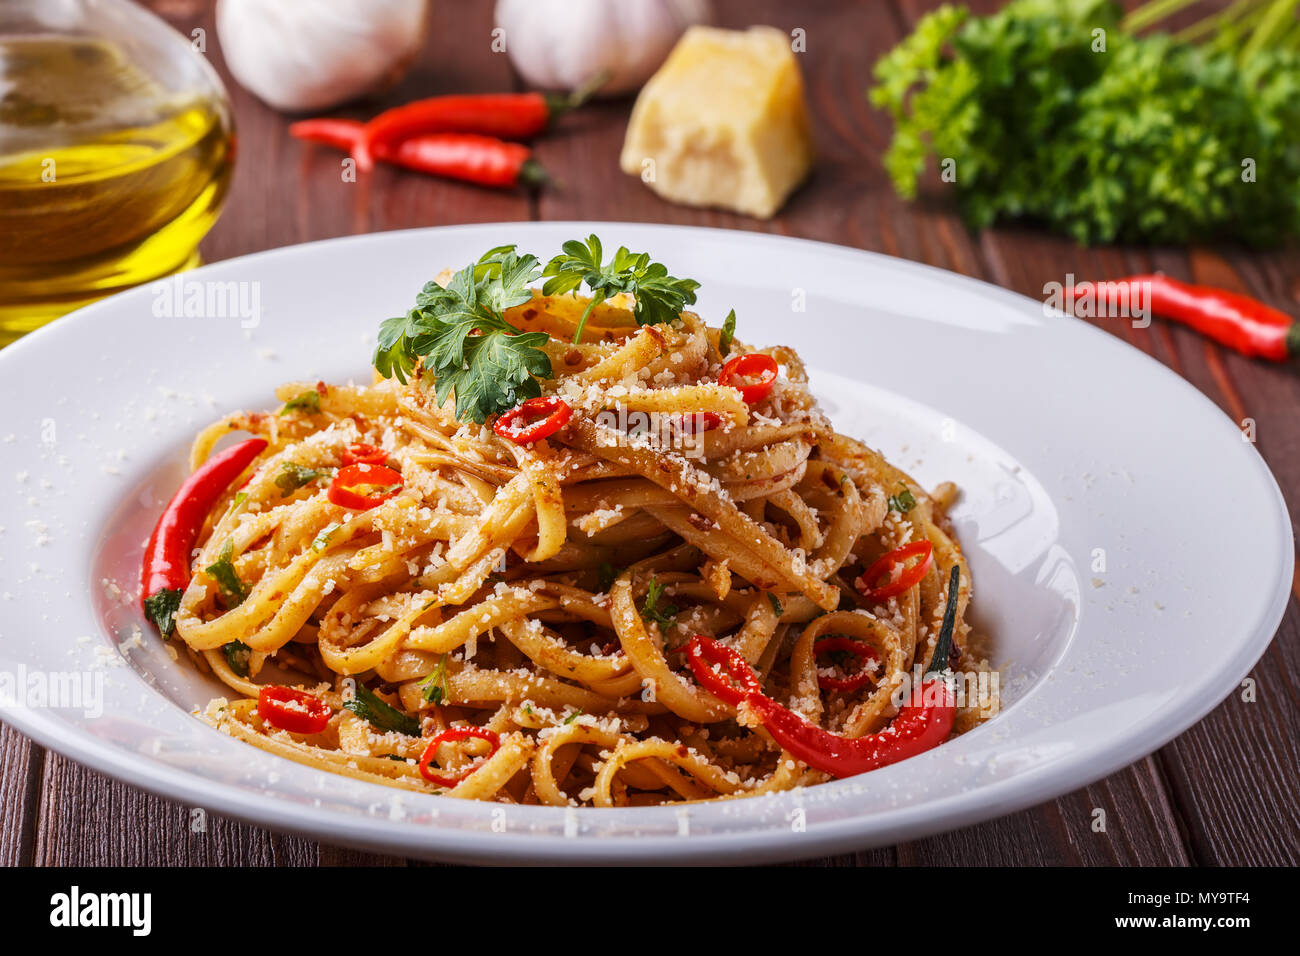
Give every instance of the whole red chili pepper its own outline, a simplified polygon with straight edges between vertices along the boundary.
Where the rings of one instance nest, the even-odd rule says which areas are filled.
[[[852,776],[917,755],[943,742],[950,735],[955,718],[956,700],[952,690],[940,676],[926,680],[883,732],[858,738],[843,737],[819,727],[760,692],[757,675],[741,656],[708,638],[696,634],[688,648],[688,662],[699,683],[727,703],[743,702],[778,744],[808,765],[838,777]],[[927,674],[946,668],[955,624],[960,568],[954,564],[950,577],[948,599],[939,639]],[[713,669],[714,663],[726,669],[723,675]]]
[[[514,140],[531,138],[543,131],[556,115],[579,106],[606,79],[602,75],[569,96],[554,96],[535,92],[495,94],[443,95],[420,100],[385,111],[370,121],[352,153],[362,171],[371,169],[382,148],[421,134],[444,132],[465,132]]]
[[[174,617],[190,577],[191,552],[203,523],[212,507],[230,484],[268,445],[264,439],[254,438],[233,446],[209,458],[181,485],[162,513],[152,533],[145,551],[142,572],[142,594],[144,611],[165,638],[174,630]]]
[[[446,132],[419,135],[391,144],[378,144],[374,154],[379,160],[417,171],[491,187],[533,186],[545,183],[549,177],[527,146],[473,133]],[[289,131],[294,137],[351,151],[358,144],[365,128],[361,122],[342,119],[313,119],[292,124]]]
[[[1288,314],[1250,297],[1206,286],[1191,285],[1160,274],[1140,275],[1097,283],[1098,300],[1115,304],[1143,302],[1149,292],[1151,310],[1156,314],[1186,325],[1219,343],[1250,357],[1259,357],[1279,362],[1300,356],[1300,326]]]

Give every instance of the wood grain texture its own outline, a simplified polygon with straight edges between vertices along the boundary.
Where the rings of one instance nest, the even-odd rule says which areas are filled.
[[[1041,298],[1045,282],[1154,269],[1247,292],[1294,311],[1300,306],[1300,262],[1294,254],[1123,247],[1086,249],[1036,230],[1008,226],[973,235],[960,223],[937,181],[913,204],[895,196],[877,158],[891,136],[888,120],[865,103],[872,63],[935,4],[929,0],[794,5],[771,1],[720,0],[716,20],[727,27],[759,22],[807,32],[803,64],[819,150],[818,170],[777,217],[767,223],[723,211],[690,209],[666,203],[616,167],[630,102],[600,102],[562,120],[537,145],[537,156],[560,182],[539,196],[485,190],[386,169],[355,184],[342,180],[339,153],[292,141],[282,118],[228,80],[207,0],[156,0],[152,5],[184,33],[205,28],[210,58],[227,79],[239,125],[239,157],[227,211],[202,248],[209,261],[313,239],[434,224],[542,219],[632,220],[755,230],[835,242],[925,262]],[[1300,861],[1300,701],[1300,588],[1275,641],[1254,672],[1255,702],[1232,695],[1203,721],[1153,756],[1075,793],[1002,819],[898,846],[801,863],[830,866],[1295,864]],[[70,763],[0,726],[0,862],[41,864],[396,865],[414,862],[321,844],[208,815],[198,830],[193,812]],[[1187,330],[1157,322],[1145,329],[1094,322],[1177,371],[1235,420],[1255,419],[1259,449],[1274,470],[1294,516],[1300,516],[1300,380],[1292,370],[1247,360],[1209,345]],[[505,57],[489,53],[491,2],[475,0],[454,5],[435,3],[427,49],[399,88],[338,114],[363,118],[379,107],[434,93],[519,88]],[[1193,435],[1152,435],[1153,442],[1195,440]],[[992,9],[997,0],[977,0],[976,10]],[[1140,408],[1126,427],[1142,428]]]

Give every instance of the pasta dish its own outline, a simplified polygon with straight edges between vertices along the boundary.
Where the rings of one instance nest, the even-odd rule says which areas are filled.
[[[228,415],[201,432],[192,444],[190,477],[164,511],[144,556],[144,608],[166,637],[229,689],[199,715],[230,736],[312,767],[400,788],[501,802],[618,807],[757,795],[857,774],[921,753],[993,714],[997,702],[962,700],[954,672],[985,669],[966,622],[972,579],[945,513],[958,491],[946,484],[930,493],[867,446],[834,430],[810,392],[804,366],[791,348],[742,345],[734,312],[715,328],[690,311],[696,285],[623,248],[606,264],[595,236],[545,263],[505,246],[425,287],[410,312],[382,324],[372,384],[288,383],[277,389],[279,409]]]

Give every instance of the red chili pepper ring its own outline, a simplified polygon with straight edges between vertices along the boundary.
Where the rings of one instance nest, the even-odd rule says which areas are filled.
[[[400,473],[385,466],[361,463],[350,465],[341,469],[329,487],[328,498],[331,503],[346,508],[363,511],[375,507],[398,494],[402,489],[404,480]],[[364,493],[354,489],[370,489]]]
[[[557,396],[533,397],[499,416],[493,427],[494,432],[499,436],[521,445],[541,440],[553,434],[565,425],[572,416],[573,408]],[[521,419],[526,419],[519,427],[514,423]]]
[[[500,747],[500,736],[492,731],[478,727],[455,727],[442,732],[431,739],[419,762],[419,771],[425,779],[439,786],[453,787],[481,767]],[[464,740],[477,739],[487,742],[491,747],[489,754],[476,760],[462,770],[451,773],[439,773],[432,765],[441,744]]]
[[[718,378],[718,384],[735,388],[739,391],[747,404],[753,405],[763,400],[771,391],[779,373],[779,365],[773,357],[764,353],[754,352],[734,357],[723,366]],[[742,378],[757,378],[757,381],[746,383],[736,382]]]
[[[307,692],[281,685],[269,685],[262,688],[259,694],[257,708],[258,715],[265,721],[278,729],[297,734],[313,734],[324,730],[331,718],[331,709],[321,698]]]

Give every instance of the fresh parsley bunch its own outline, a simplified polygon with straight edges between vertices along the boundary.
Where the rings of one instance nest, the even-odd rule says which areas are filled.
[[[503,318],[504,311],[531,299],[531,284],[544,275],[549,277],[542,290],[546,296],[571,292],[585,282],[593,296],[580,321],[574,341],[578,341],[594,305],[623,291],[635,296],[634,316],[639,325],[674,323],[686,305],[695,303],[696,280],[672,278],[664,265],[651,261],[648,253],[632,253],[622,246],[608,264],[603,264],[600,239],[592,234],[585,243],[574,240],[564,243],[562,252],[541,269],[537,257],[518,253],[513,245],[494,248],[455,275],[445,288],[432,281],[425,285],[410,311],[382,322],[372,363],[381,375],[406,383],[420,361],[435,383],[435,398],[441,405],[454,390],[457,419],[479,423],[542,393],[538,379],[552,376],[551,362],[542,348],[550,339],[545,332],[522,333]],[[729,343],[736,322],[732,312],[725,328]]]
[[[1007,219],[1040,221],[1085,243],[1125,240],[1160,242],[1237,239],[1254,244],[1274,244],[1300,231],[1300,34],[1291,0],[1246,0],[1178,35],[1134,33],[1184,6],[1188,0],[1160,0],[1121,19],[1120,5],[1109,0],[1015,0],[990,17],[972,17],[964,7],[943,6],[920,21],[914,33],[877,63],[871,100],[893,114],[896,133],[883,161],[900,195],[913,198],[929,155],[955,162],[953,184],[963,216],[973,229]]]

